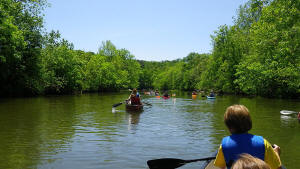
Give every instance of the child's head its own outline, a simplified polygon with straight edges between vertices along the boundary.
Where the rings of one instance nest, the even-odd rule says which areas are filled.
[[[271,169],[269,165],[262,160],[258,158],[254,157],[249,154],[242,154],[238,160],[232,165],[231,169]]]
[[[131,93],[136,95],[137,93],[137,89],[135,88],[131,91],[133,92]]]
[[[224,116],[224,121],[230,132],[233,134],[245,133],[249,131],[252,127],[252,121],[248,110],[245,106],[241,105],[232,105],[227,108],[225,113]]]

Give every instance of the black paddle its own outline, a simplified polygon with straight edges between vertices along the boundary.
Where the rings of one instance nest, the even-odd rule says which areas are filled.
[[[113,105],[112,107],[116,107],[123,104],[124,103],[126,102],[124,101]]]
[[[191,160],[187,160],[172,158],[165,158],[150,160],[147,161],[147,163],[150,169],[174,169],[179,167],[188,163],[199,161],[205,161],[214,159],[217,157],[206,157],[208,158],[195,159]]]

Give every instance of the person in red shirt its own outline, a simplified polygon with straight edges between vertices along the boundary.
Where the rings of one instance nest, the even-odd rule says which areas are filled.
[[[140,98],[141,97],[137,96],[137,89],[133,89],[133,90],[127,101],[130,103],[128,104],[135,105],[141,105],[142,104],[140,100]]]

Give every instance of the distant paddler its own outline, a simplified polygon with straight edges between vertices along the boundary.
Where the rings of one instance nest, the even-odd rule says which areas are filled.
[[[170,98],[170,94],[169,96],[168,91],[165,91],[163,95],[163,98],[166,99]]]
[[[196,99],[197,95],[197,93],[198,92],[194,91],[192,93],[192,98],[195,99]]]
[[[159,96],[159,92],[157,88],[155,91],[155,96]]]
[[[155,92],[155,96],[156,98],[160,98],[160,97],[158,89],[156,89]]]
[[[215,94],[213,90],[211,90],[209,97],[215,97]]]

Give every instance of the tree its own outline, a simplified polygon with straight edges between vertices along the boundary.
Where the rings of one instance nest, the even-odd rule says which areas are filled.
[[[43,19],[41,15],[41,12],[46,5],[44,0],[26,0],[22,1],[6,0],[1,0],[0,7],[0,58],[0,95],[34,94],[40,92],[42,88],[40,84],[40,71],[39,62],[42,43],[42,37],[41,30],[43,26]]]
[[[300,63],[299,52],[300,54],[299,46],[300,36],[299,7],[300,9],[299,1],[287,0],[274,0],[271,4],[262,10],[262,14],[259,21],[251,26],[250,36],[252,43],[250,53],[243,62],[240,63],[236,76],[238,77],[235,83],[239,85],[242,90],[247,94],[252,93],[272,97],[297,97],[300,93]],[[250,87],[249,84],[253,84]]]

